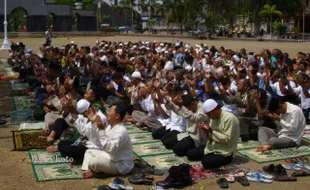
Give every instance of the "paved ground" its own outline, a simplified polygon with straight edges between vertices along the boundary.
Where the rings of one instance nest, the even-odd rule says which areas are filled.
[[[1,170],[0,175],[0,189],[43,189],[47,190],[54,189],[60,190],[75,189],[95,189],[100,185],[110,183],[114,178],[105,179],[73,180],[69,180],[45,182],[36,182],[32,170],[27,153],[27,152],[10,151],[13,149],[13,143],[11,133],[10,131],[18,129],[18,126],[0,126],[0,166]],[[205,42],[209,44],[222,45],[228,48],[239,49],[242,47],[249,48],[250,51],[258,51],[264,47],[271,48],[277,47],[285,51],[295,55],[297,51],[309,51],[309,44],[287,43],[244,42],[228,41],[222,41],[218,42],[214,41],[207,41],[183,40],[192,43]],[[242,187],[239,183],[230,184],[230,189],[252,189],[256,190],[267,189],[286,189],[290,190],[294,189],[303,190],[308,190],[310,185],[309,176],[304,178],[299,178],[297,182],[281,182],[283,183],[275,182],[271,184],[265,184],[251,183],[250,187]],[[73,40],[79,44],[87,45],[92,45],[97,39],[101,39],[117,41],[132,41],[145,40],[145,39],[133,37],[112,37],[106,38],[84,37],[82,38],[59,38],[53,40],[53,44],[58,46],[69,42]],[[11,91],[8,82],[0,81],[0,113],[11,111],[13,110],[13,104],[10,95]],[[219,189],[214,178],[206,180],[200,180],[194,185],[186,189],[202,190],[207,189]],[[38,46],[44,42],[44,39],[38,39],[34,38],[24,39],[19,38],[14,41],[22,41],[26,44],[28,48],[38,49]],[[254,169],[261,169],[264,164],[258,164],[241,157],[240,158],[246,162],[244,166]],[[146,190],[150,186],[134,186],[134,189]],[[7,51],[0,51],[0,59],[7,57]],[[155,181],[165,178],[163,177],[156,177]],[[160,41],[160,39],[147,38],[147,39]],[[0,73],[4,72],[0,65]],[[282,162],[274,162],[278,164]]]

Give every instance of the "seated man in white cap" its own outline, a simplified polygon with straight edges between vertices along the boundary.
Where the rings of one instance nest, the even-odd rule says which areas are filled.
[[[218,106],[217,102],[211,99],[207,99],[203,104],[203,109],[204,111],[210,119],[210,123],[202,123],[199,127],[206,133],[207,137],[207,143],[204,149],[200,148],[202,147],[196,148],[197,154],[203,154],[202,163],[205,169],[217,168],[218,167],[229,164],[232,161],[236,154],[238,140],[239,138],[239,122],[236,116],[231,113],[227,112],[223,110]]]
[[[73,125],[79,134],[84,137],[77,140],[65,139],[60,141],[57,146],[57,150],[60,152],[63,157],[73,158],[76,163],[82,163],[85,153],[87,149],[101,149],[102,147],[100,140],[99,131],[104,128],[107,124],[106,120],[106,116],[98,109],[98,111],[95,107],[91,107],[91,105],[85,101],[83,101],[84,106],[82,111],[87,107],[85,111],[79,115],[71,114],[72,118],[70,122],[73,122]],[[79,110],[81,101],[79,101],[77,106]]]
[[[83,164],[81,169],[83,170],[83,178],[90,178],[95,176],[99,173],[103,173],[111,175],[125,175],[131,172],[134,166],[133,157],[133,149],[131,141],[127,131],[123,125],[122,121],[127,111],[127,105],[123,104],[113,104],[110,108],[107,114],[107,120],[109,125],[105,127],[98,127],[99,131],[98,133],[100,137],[101,150],[92,149],[88,149],[85,154]],[[98,125],[95,122],[94,125]]]
[[[126,89],[127,95],[131,100],[130,102],[132,106],[135,106],[134,109],[142,110],[137,108],[141,107],[136,105],[139,105],[139,100],[140,102],[141,98],[138,93],[141,88],[144,87],[145,87],[145,85],[142,81],[141,79],[142,79],[141,73],[139,71],[135,71],[134,73],[133,71],[131,78],[131,82],[126,81]]]

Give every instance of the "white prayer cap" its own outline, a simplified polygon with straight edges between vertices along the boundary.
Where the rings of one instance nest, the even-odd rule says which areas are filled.
[[[128,42],[124,42],[124,45],[128,45]]]
[[[90,104],[87,100],[83,99],[79,100],[77,103],[77,107],[76,109],[79,114],[82,114],[83,113],[89,108]]]
[[[208,45],[207,44],[203,44],[203,47],[208,47]]]
[[[74,44],[76,42],[72,41],[71,40],[71,44]]]
[[[148,40],[147,42],[146,40],[145,44],[149,44]]]
[[[135,57],[132,57],[128,60],[132,61],[135,60]]]
[[[189,49],[190,47],[190,45],[189,44],[185,44],[185,48]]]
[[[120,43],[119,46],[123,46],[123,43]]]
[[[107,45],[106,43],[105,47],[109,47],[108,43]]]
[[[240,58],[236,55],[234,55],[233,58],[237,63],[240,63],[241,62]]]
[[[169,54],[169,51],[167,50],[163,53],[168,54]]]
[[[136,71],[132,73],[131,77],[134,78],[141,79],[142,77],[141,78],[141,73],[138,71]]]
[[[214,110],[218,105],[218,103],[212,99],[210,99],[206,100],[203,104],[203,111],[206,113],[208,113]]]
[[[25,53],[26,58],[27,57],[30,57],[31,54],[29,53]]]
[[[164,46],[164,43],[160,43],[160,46]]]
[[[99,52],[102,53],[105,51],[102,49],[100,49]]]
[[[208,54],[209,52],[210,54],[210,50],[206,50],[204,53]]]
[[[192,71],[193,68],[189,65],[185,67],[185,70],[189,72]]]

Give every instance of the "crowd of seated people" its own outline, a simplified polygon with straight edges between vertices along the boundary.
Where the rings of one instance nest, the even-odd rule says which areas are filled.
[[[92,47],[69,44],[61,47],[41,46],[39,54],[29,50],[21,43],[13,43],[10,52],[9,64],[19,75],[12,76],[1,75],[0,80],[20,80],[29,84],[29,96],[35,98],[34,117],[38,120],[44,120],[46,126],[39,140],[55,143],[47,148],[47,152],[57,152],[74,159],[74,162],[82,164],[83,176],[88,179],[102,172],[112,175],[129,174],[134,166],[131,140],[124,126],[125,122],[133,122],[139,129],[151,132],[154,139],[160,139],[165,147],[172,150],[178,156],[186,156],[189,160],[200,161],[206,169],[219,167],[228,164],[235,158],[237,146],[240,136],[243,141],[259,140],[258,151],[299,146],[307,123],[309,125],[310,98],[309,89],[310,55],[300,52],[293,58],[277,49],[270,50],[265,49],[255,54],[249,53],[243,48],[237,52],[222,46],[218,48],[204,44],[191,44],[180,42],[153,42],[149,41],[129,42],[117,42],[101,41]]]

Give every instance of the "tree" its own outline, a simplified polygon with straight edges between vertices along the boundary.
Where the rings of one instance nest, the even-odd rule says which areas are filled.
[[[132,15],[137,14],[136,10],[133,9],[133,8],[136,4],[135,5],[135,0],[121,0],[118,5],[115,5],[115,4],[112,6],[113,10],[118,11],[122,14],[124,14],[125,18],[126,32],[128,35],[128,27],[127,18],[130,14],[131,13]]]
[[[9,28],[10,30],[19,31],[17,30],[21,27],[23,27],[27,25],[27,15],[24,9],[20,8],[17,8],[13,10],[9,18]]]
[[[272,5],[272,6],[268,4],[267,3],[264,7],[264,9],[260,11],[259,15],[264,18],[266,18],[270,21],[268,22],[269,24],[270,33],[272,36],[272,27],[273,15],[280,17],[284,16],[283,15],[282,12],[276,9],[276,5]]]

